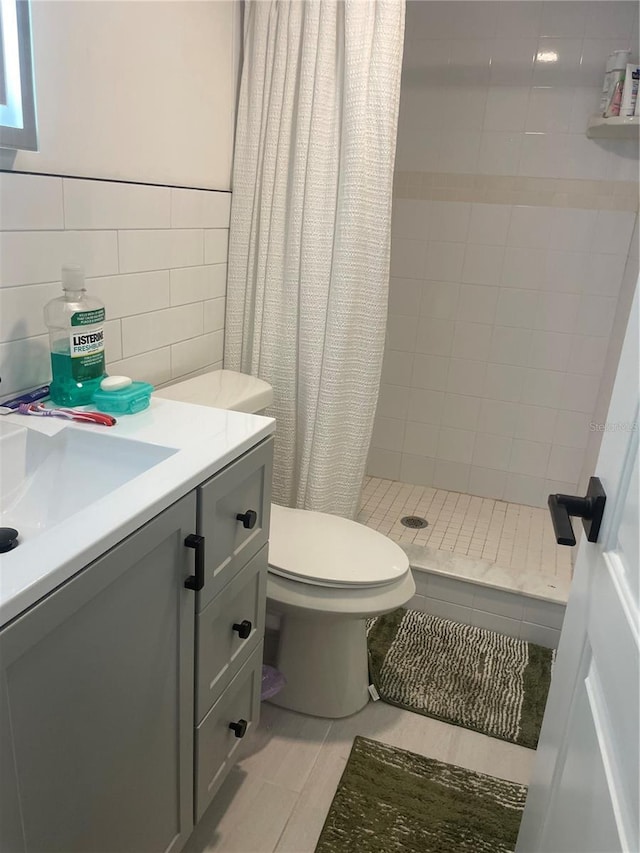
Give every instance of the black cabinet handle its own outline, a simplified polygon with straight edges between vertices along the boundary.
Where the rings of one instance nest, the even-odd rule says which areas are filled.
[[[247,728],[248,724],[246,720],[241,719],[236,722],[231,722],[228,727],[234,732],[236,738],[241,738],[245,735]]]
[[[251,621],[247,620],[243,620],[242,622],[233,624],[232,629],[238,633],[239,638],[244,640],[248,638],[252,630],[252,625]]]
[[[246,512],[237,514],[236,519],[242,523],[245,529],[253,529],[257,521],[257,511],[249,509]]]
[[[561,494],[553,494],[548,496],[548,503],[557,543],[561,545],[575,546],[576,541],[571,522],[571,516],[582,518],[585,531],[589,542],[597,542],[606,501],[606,495],[599,478],[590,477],[587,496],[583,497]]]
[[[195,534],[191,534],[184,539],[184,545],[195,550],[195,574],[190,576],[185,580],[184,585],[187,588],[196,591],[203,589],[205,578],[205,537]]]

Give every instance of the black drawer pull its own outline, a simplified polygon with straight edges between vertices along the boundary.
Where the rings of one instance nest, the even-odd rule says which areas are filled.
[[[187,588],[196,591],[203,589],[205,578],[205,537],[195,534],[191,534],[184,539],[184,545],[195,550],[195,574],[190,576],[185,580],[184,585]]]
[[[246,512],[237,514],[236,519],[242,523],[244,528],[249,530],[253,529],[257,521],[257,511],[249,509]]]
[[[246,732],[248,724],[246,720],[241,719],[236,722],[231,722],[228,727],[234,732],[236,738],[243,738]]]
[[[243,620],[242,622],[233,624],[232,629],[237,632],[240,639],[246,639],[249,637],[252,630],[252,625],[251,621],[247,620]]]

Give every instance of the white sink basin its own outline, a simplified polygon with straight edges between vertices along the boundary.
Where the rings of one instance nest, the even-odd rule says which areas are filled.
[[[77,429],[62,429],[54,435],[47,435],[29,427],[0,421],[0,526],[16,528],[19,533],[19,544],[27,541],[78,512],[174,454],[176,449],[110,436],[106,430],[102,433]]]
[[[0,526],[19,530],[18,546],[0,555],[0,627],[17,616],[174,503],[185,496],[274,431],[274,420],[258,416],[152,398],[149,408],[135,415],[120,417],[112,428],[72,423],[56,419],[8,415],[0,417]]]

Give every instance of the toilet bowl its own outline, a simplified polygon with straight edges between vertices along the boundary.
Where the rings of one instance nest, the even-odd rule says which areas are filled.
[[[416,592],[407,557],[403,550],[386,536],[353,521],[329,514],[283,507],[272,503],[268,562],[267,605],[269,613],[280,615],[280,632],[277,664],[287,681],[286,687],[269,701],[309,715],[336,718],[350,715],[363,708],[369,698],[368,660],[366,638],[366,620],[404,605]],[[154,396],[256,414],[272,403],[273,393],[270,384],[253,377],[221,369],[157,390]]]

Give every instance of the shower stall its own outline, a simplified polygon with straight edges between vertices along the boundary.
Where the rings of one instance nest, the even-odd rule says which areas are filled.
[[[552,645],[556,644],[571,577],[571,550],[556,545],[546,508],[548,493],[584,493],[596,458],[620,348],[638,274],[638,139],[591,139],[585,134],[590,116],[597,113],[606,58],[612,49],[630,48],[632,61],[638,58],[638,6],[631,2],[562,2],[452,3],[408,0],[393,204],[389,309],[382,381],[359,519],[407,546],[419,586],[415,605],[441,615]]]

